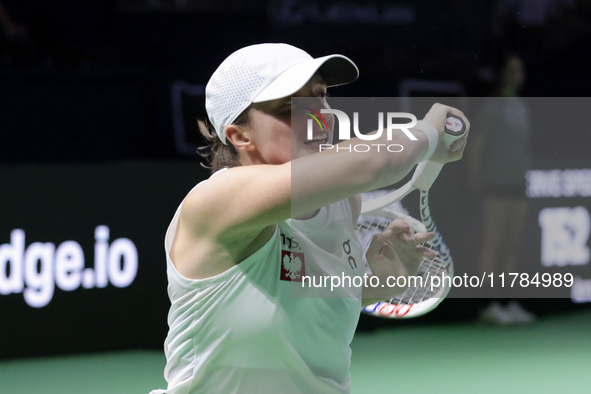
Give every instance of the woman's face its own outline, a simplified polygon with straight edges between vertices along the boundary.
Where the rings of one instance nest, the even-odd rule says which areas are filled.
[[[247,126],[250,130],[250,136],[254,143],[259,156],[257,160],[264,164],[283,164],[296,158],[306,156],[318,152],[320,143],[332,143],[332,138],[334,126],[334,117],[328,114],[324,115],[329,131],[321,130],[318,125],[314,124],[313,132],[315,137],[326,136],[325,140],[312,142],[307,140],[307,118],[304,113],[292,119],[291,97],[311,97],[316,98],[314,109],[319,112],[321,108],[329,108],[326,102],[327,88],[326,83],[317,72],[304,87],[290,97],[255,104],[250,114],[250,122]]]

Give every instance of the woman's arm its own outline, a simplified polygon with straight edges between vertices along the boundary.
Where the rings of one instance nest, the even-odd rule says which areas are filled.
[[[382,149],[381,152],[365,153],[327,151],[294,160],[281,165],[256,165],[232,168],[211,178],[192,191],[184,201],[181,213],[181,225],[184,231],[190,231],[190,237],[203,243],[206,248],[212,245],[222,245],[232,249],[242,250],[249,246],[266,228],[291,217],[299,217],[335,202],[349,198],[357,194],[396,183],[408,174],[428,148],[428,139],[422,131],[412,129],[417,141],[411,141],[401,133],[394,136],[394,141],[387,141],[384,132],[381,140],[375,140],[376,144],[402,144],[405,148],[402,152],[392,153]],[[448,112],[463,114],[452,108],[436,104],[425,118],[442,133]],[[444,162],[457,160],[462,156],[463,147],[455,152],[448,151],[441,142],[432,158]],[[338,145],[343,146],[364,142],[353,138]],[[457,140],[452,149],[461,144]]]

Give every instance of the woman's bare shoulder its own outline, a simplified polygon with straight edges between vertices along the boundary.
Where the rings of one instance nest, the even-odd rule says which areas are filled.
[[[230,230],[236,232],[258,233],[268,226],[289,218],[290,214],[291,186],[291,176],[290,167],[285,165],[251,165],[253,166],[234,167],[215,174],[195,188],[185,197],[181,210],[181,218],[192,227],[197,234],[205,232],[211,235]]]

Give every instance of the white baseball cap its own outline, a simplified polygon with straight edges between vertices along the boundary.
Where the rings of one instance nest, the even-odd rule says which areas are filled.
[[[245,47],[234,52],[224,60],[213,74],[206,87],[206,109],[210,120],[222,142],[226,144],[225,128],[232,123],[250,104],[287,97],[301,89],[319,69],[328,87],[342,85],[355,81],[359,74],[358,67],[348,58],[338,54],[321,57],[315,59],[303,50],[287,44],[259,44]]]

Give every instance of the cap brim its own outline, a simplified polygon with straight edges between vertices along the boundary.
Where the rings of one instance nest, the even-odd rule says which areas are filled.
[[[291,67],[284,72],[258,94],[252,102],[255,103],[277,99],[290,96],[302,88],[312,77],[318,70],[329,87],[341,85],[353,82],[358,78],[359,72],[357,66],[347,57],[340,55],[330,55],[299,63]]]

